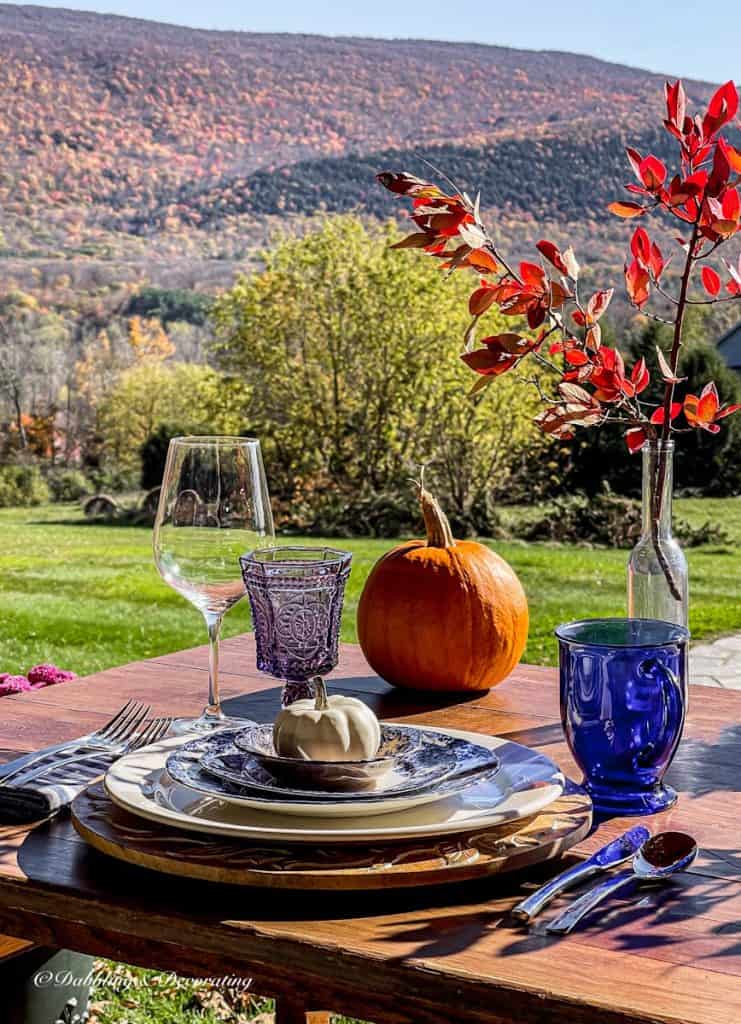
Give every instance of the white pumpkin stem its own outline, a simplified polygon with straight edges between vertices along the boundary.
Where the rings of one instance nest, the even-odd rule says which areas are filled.
[[[427,536],[427,543],[428,547],[447,548],[452,547],[455,543],[449,521],[436,498],[426,489],[420,479],[418,486],[418,495],[424,519]]]
[[[322,677],[318,676],[311,680],[315,690],[315,710],[320,711],[324,711],[328,709],[328,697],[326,685]]]

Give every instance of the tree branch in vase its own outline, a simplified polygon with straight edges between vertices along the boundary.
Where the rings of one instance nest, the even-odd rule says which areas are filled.
[[[613,289],[598,289],[585,302],[579,294],[580,267],[571,246],[563,250],[545,238],[537,243],[539,262],[522,261],[517,268],[502,255],[481,218],[479,196],[474,200],[445,177],[451,192],[404,172],[381,172],[376,178],[390,191],[413,202],[410,217],[417,229],[393,247],[418,250],[437,260],[447,273],[468,269],[480,278],[469,299],[470,323],[464,337],[463,361],[478,375],[470,394],[480,393],[499,377],[529,359],[550,375],[553,386],[544,384],[539,373],[521,378],[534,385],[544,408],[534,419],[544,432],[562,440],[572,439],[579,428],[624,425],[627,448],[635,454],[648,442],[660,441],[651,499],[651,537],[656,556],[674,600],[682,598],[663,548],[659,528],[667,469],[667,443],[675,433],[695,428],[717,434],[720,420],[738,410],[741,405],[722,406],[714,382],[706,383],[699,396],[687,394],[681,403],[673,399],[679,371],[685,311],[688,305],[741,300],[741,255],[735,263],[721,258],[723,275],[706,261],[741,229],[741,152],[719,133],[736,118],[740,98],[732,81],[716,90],[704,115],[688,116],[682,82],[666,84],[666,130],[678,141],[679,163],[672,177],[662,160],[627,147],[627,157],[637,179],[625,187],[637,200],[611,202],[609,210],[628,220],[658,213],[665,215],[673,232],[679,227],[689,237],[673,239],[685,254],[677,298],[666,291],[661,279],[670,261],[642,225],[634,229],[624,273],[629,302],[643,315],[673,326],[673,342],[668,356],[658,348],[655,372],[665,385],[662,403],[654,406],[640,397],[651,382],[651,373],[643,357],[628,372],[620,350],[602,344],[600,321],[612,298]],[[492,307],[517,320],[513,330],[476,339],[481,321]],[[654,292],[674,305],[674,317],[669,319],[645,308]],[[703,298],[690,295],[698,263]],[[681,414],[686,426],[676,425]]]

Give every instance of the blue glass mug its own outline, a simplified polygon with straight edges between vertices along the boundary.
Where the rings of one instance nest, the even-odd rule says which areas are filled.
[[[582,620],[559,626],[555,632],[559,642],[561,716],[566,739],[576,762],[584,773],[584,786],[591,795],[596,811],[606,814],[630,815],[651,814],[671,806],[677,799],[676,792],[662,781],[675,753],[682,734],[687,709],[687,652],[689,632],[682,626],[652,619],[614,619]]]

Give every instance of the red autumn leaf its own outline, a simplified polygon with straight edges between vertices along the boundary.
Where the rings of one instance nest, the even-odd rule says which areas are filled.
[[[741,199],[736,188],[734,187],[726,190],[723,196],[721,204],[722,214],[724,219],[737,222],[741,216]]]
[[[667,170],[663,162],[653,155],[648,155],[641,163],[639,169],[639,175],[645,186],[649,191],[657,191],[665,182],[667,175]]]
[[[601,327],[599,323],[595,323],[588,327],[585,337],[585,344],[587,349],[594,353],[595,353],[601,348]]]
[[[648,264],[649,270],[655,281],[658,282],[667,264],[664,260],[663,255],[659,247],[656,243],[652,243]]]
[[[629,429],[624,435],[629,451],[633,454],[640,450],[647,440],[647,434],[643,428],[638,427]]]
[[[553,242],[543,239],[537,242],[536,247],[547,260],[557,269],[562,273],[568,275],[569,271],[560,250]]]
[[[631,147],[626,147],[627,156],[636,177],[641,178],[640,167],[643,159],[638,151]]]
[[[577,309],[573,311],[571,315],[574,322],[579,326],[584,326],[586,323],[586,319],[582,311]]]
[[[547,280],[543,268],[537,264],[524,261],[520,263],[520,275],[525,285],[531,288],[545,292]]]
[[[721,287],[721,279],[717,272],[709,266],[705,266],[702,270],[701,275],[702,284],[708,294],[714,297],[719,294]]]
[[[483,249],[474,249],[468,255],[467,262],[478,269],[487,272],[495,272],[499,269],[496,261],[492,255],[487,251]]]
[[[614,289],[607,289],[595,292],[589,299],[586,309],[587,321],[593,323],[599,320],[606,310],[611,300]]]
[[[721,137],[718,141],[718,148],[722,151],[731,170],[736,173],[741,174],[741,152],[728,142],[725,138]]]
[[[495,287],[485,284],[473,292],[469,299],[469,311],[472,316],[480,316],[490,308],[497,300],[497,292]]]
[[[637,203],[621,201],[616,201],[608,205],[607,209],[616,216],[627,219],[641,216],[646,213],[646,208]]]
[[[717,414],[716,419],[719,420],[724,418],[740,410],[741,410],[741,403],[736,403],[722,408]]]
[[[665,417],[664,414],[664,406],[656,408],[650,418],[651,423],[658,425],[663,425]],[[682,409],[682,403],[678,402],[672,402],[670,410],[670,420],[672,421],[678,416]]]
[[[418,232],[410,235],[391,245],[390,249],[425,248],[435,242],[436,236],[434,232]]]
[[[644,358],[641,358],[634,366],[631,375],[631,381],[634,387],[635,394],[641,393],[650,384],[650,375]]]
[[[564,358],[569,365],[577,367],[585,365],[590,361],[585,352],[580,349],[573,349],[566,352]]]
[[[651,253],[651,243],[646,229],[642,227],[637,227],[634,232],[630,244],[630,248],[633,255],[639,263],[645,269],[650,259]]]
[[[376,175],[377,181],[387,189],[397,194],[418,196],[437,197],[442,195],[441,190],[433,184],[406,173],[382,172]]]
[[[513,355],[522,356],[536,346],[537,342],[513,332],[507,332],[491,336],[481,339],[481,343],[492,349],[497,349],[508,354]]]
[[[737,265],[733,266],[722,256],[722,260],[730,276],[730,279],[726,286],[727,291],[732,295],[741,294],[741,254],[740,252]]]
[[[566,300],[572,297],[572,293],[561,286],[558,282],[552,281],[550,291],[550,306],[555,309],[560,308]]]
[[[738,110],[739,102],[738,92],[733,81],[728,81],[717,89],[710,101],[707,112],[703,120],[702,126],[704,136],[708,138],[715,134],[721,127],[733,120]]]
[[[529,327],[533,330],[542,325],[545,320],[547,311],[544,305],[539,304],[537,305],[531,305],[527,311],[527,320]]]
[[[692,394],[686,394],[683,405],[685,417],[691,426],[698,427],[712,433],[716,433],[721,429],[716,421],[737,412],[741,407],[738,403],[721,408],[716,385],[711,380],[703,389],[699,397]]]
[[[665,85],[665,91],[667,110],[667,119],[669,123],[675,126],[680,130],[683,126],[686,114],[686,97],[684,88],[681,80],[678,80],[672,84],[668,82]]]
[[[649,297],[649,286],[650,280],[648,272],[640,266],[639,262],[634,259],[631,264],[625,267],[625,274],[626,288],[631,303],[640,309],[647,301]]]
[[[517,361],[517,357],[507,356],[497,349],[487,347],[462,354],[461,358],[469,368],[480,374],[487,375],[500,375],[515,365]]]

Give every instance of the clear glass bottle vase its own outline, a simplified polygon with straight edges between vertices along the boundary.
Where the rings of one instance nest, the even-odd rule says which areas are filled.
[[[688,565],[682,549],[672,534],[673,465],[674,441],[647,441],[642,450],[643,465],[642,488],[642,533],[628,560],[628,613],[630,617],[656,619],[688,626]]]

